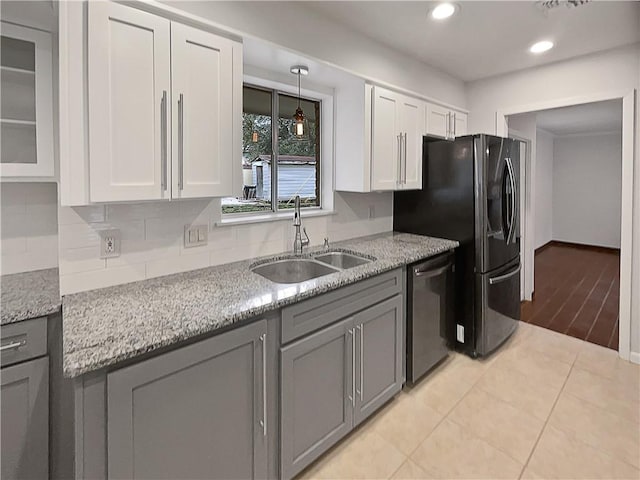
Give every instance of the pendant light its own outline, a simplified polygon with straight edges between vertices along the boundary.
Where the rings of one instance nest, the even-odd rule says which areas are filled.
[[[298,105],[295,113],[293,117],[294,122],[293,125],[293,133],[298,139],[302,139],[308,137],[309,130],[308,121],[305,116],[300,104],[301,102],[301,75],[308,75],[309,71],[308,67],[301,65],[295,65],[290,68],[290,72],[298,76]]]

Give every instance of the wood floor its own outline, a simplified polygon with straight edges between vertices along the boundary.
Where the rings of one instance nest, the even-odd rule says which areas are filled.
[[[617,350],[618,346],[619,268],[619,252],[587,249],[564,245],[551,244],[535,255],[535,297],[533,302],[524,302],[522,308],[522,321],[540,326],[606,347]]]

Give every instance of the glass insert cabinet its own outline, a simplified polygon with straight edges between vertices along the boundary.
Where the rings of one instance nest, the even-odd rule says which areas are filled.
[[[4,22],[0,22],[0,122],[1,126],[0,153],[0,176],[4,179],[15,177],[54,177],[53,142],[53,121],[52,100],[53,92],[51,35],[47,32]]]

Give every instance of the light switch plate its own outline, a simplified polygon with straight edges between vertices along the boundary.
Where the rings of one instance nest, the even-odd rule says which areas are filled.
[[[110,258],[119,257],[120,253],[121,237],[119,229],[106,229],[99,232],[101,240],[100,243],[100,258]]]
[[[184,248],[190,248],[200,246],[207,245],[208,241],[208,225],[185,225],[184,230]]]
[[[457,324],[457,330],[456,337],[458,342],[463,343],[464,343],[464,326]]]

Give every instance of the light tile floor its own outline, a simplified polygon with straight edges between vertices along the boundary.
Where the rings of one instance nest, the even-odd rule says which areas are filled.
[[[518,331],[497,353],[484,360],[473,360],[455,353],[414,388],[405,390],[375,415],[300,475],[300,479],[563,479],[640,479],[640,367],[619,359],[615,351],[522,322]]]

